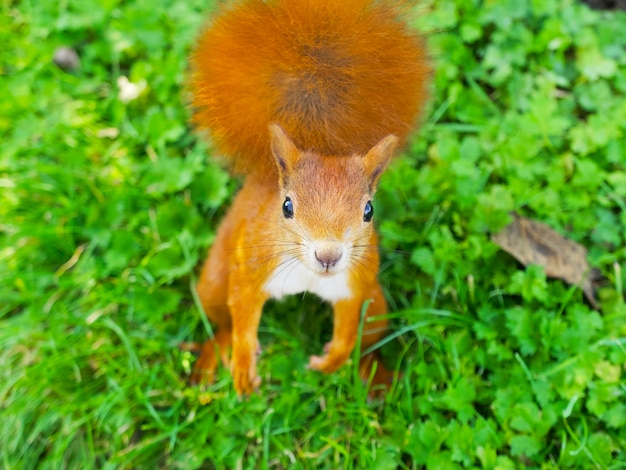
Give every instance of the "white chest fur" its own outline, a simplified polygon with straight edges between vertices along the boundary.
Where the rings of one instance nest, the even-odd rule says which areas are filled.
[[[294,260],[279,264],[265,285],[264,290],[273,298],[280,299],[287,295],[308,292],[314,293],[324,300],[333,303],[351,296],[347,281],[347,276],[345,271],[332,276],[324,277],[314,273],[299,261]]]

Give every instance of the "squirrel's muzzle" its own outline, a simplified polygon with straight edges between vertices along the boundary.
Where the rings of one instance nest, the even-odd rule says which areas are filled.
[[[343,255],[343,251],[341,247],[333,244],[329,246],[324,245],[317,247],[315,251],[315,258],[321,267],[326,271],[333,270],[341,259]]]

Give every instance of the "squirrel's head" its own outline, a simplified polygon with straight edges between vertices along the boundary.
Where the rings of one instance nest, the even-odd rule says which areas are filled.
[[[336,274],[351,266],[365,269],[372,264],[371,253],[376,251],[373,223],[374,210],[372,201],[379,179],[393,155],[398,139],[392,135],[385,137],[364,155],[338,156],[323,156],[313,152],[299,150],[279,125],[273,123],[270,127],[271,137],[271,149],[277,164],[282,205],[277,211],[289,242],[299,244],[292,253],[311,270],[323,276]]]

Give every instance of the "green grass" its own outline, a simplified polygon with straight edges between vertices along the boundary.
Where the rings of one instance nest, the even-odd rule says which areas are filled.
[[[422,468],[624,468],[626,464],[626,74],[626,16],[592,11],[572,0],[469,2],[458,0],[425,1],[418,9],[420,27],[429,32],[436,70],[432,103],[419,136],[385,175],[375,205],[381,237],[382,269],[380,277],[390,303],[394,339],[381,348],[388,360],[406,372],[384,400],[369,402],[351,364],[328,377],[304,369],[309,355],[320,351],[330,332],[330,312],[310,296],[268,305],[260,328],[262,389],[247,401],[238,401],[226,370],[208,389],[190,388],[185,382],[193,357],[176,349],[179,342],[205,339],[209,333],[191,294],[198,265],[205,255],[223,211],[238,185],[206,157],[210,151],[191,131],[184,83],[188,50],[210,6],[205,1],[91,0],[0,2],[0,462],[3,468]],[[540,267],[523,268],[491,242],[488,235],[505,226],[513,210],[546,223],[589,249],[591,262],[605,277],[597,292],[602,311],[592,311],[578,288],[547,278]],[[74,45],[81,58],[81,70],[67,74],[51,63],[55,48]],[[117,97],[119,76],[144,86],[140,97],[125,104]]]

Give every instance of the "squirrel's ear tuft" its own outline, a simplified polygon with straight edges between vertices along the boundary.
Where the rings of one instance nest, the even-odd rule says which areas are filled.
[[[271,137],[271,150],[276,162],[280,181],[282,186],[285,185],[287,176],[292,172],[299,157],[300,153],[289,137],[281,127],[275,123],[269,125]]]
[[[390,161],[393,156],[398,144],[398,138],[394,135],[388,135],[381,140],[363,157],[366,174],[369,179],[370,185],[370,193],[375,192],[379,179],[382,174],[385,170]]]

